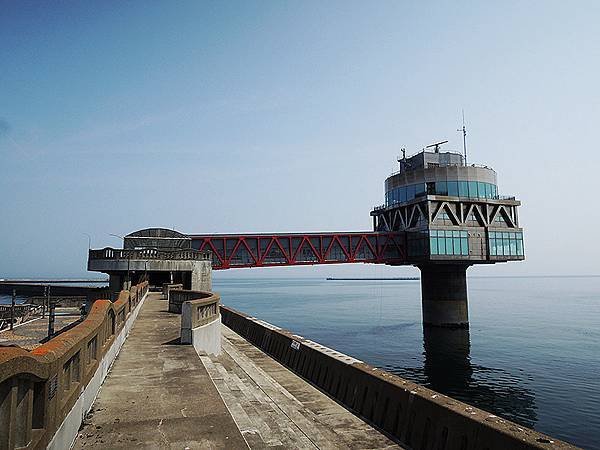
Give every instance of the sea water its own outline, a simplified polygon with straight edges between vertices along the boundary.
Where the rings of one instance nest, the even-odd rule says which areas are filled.
[[[533,278],[468,278],[470,330],[423,329],[421,322],[420,287],[419,281],[329,281],[322,279],[236,279],[215,272],[213,289],[220,293],[223,303],[364,361],[500,416],[585,448],[600,449],[600,278],[555,277]]]

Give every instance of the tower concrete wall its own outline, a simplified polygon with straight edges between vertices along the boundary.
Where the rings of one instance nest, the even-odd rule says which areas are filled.
[[[421,278],[422,312],[424,326],[454,327],[459,328],[468,328],[469,323],[468,312],[466,270],[468,266],[463,264],[427,264],[419,266]]]

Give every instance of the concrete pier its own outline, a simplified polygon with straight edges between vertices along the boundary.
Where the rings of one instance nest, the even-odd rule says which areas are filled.
[[[167,302],[157,294],[150,294],[120,354],[114,364],[75,443],[74,448],[226,448],[231,449],[254,448],[362,448],[367,449],[398,448],[394,442],[230,330],[223,327],[223,354],[219,356],[199,356],[192,346],[178,344],[180,315],[169,313]]]
[[[468,311],[466,272],[468,265],[462,264],[433,264],[419,265],[421,276],[422,312],[424,326],[432,326],[458,328],[468,328],[469,324]]]
[[[0,355],[0,448],[154,448],[326,448],[375,449],[392,447],[457,450],[469,448],[506,449],[567,449],[571,446],[401,378],[311,340],[225,306],[217,310],[218,294],[206,292],[207,297],[184,301],[183,315],[168,312],[167,302],[158,294],[148,294],[147,282],[120,293],[117,301],[97,301],[85,321],[30,352],[16,347],[4,348]],[[218,324],[219,314],[222,321],[222,351],[212,353],[203,346],[181,345],[180,336],[208,325]],[[458,333],[468,330],[444,330]],[[192,321],[185,321],[188,311]]]

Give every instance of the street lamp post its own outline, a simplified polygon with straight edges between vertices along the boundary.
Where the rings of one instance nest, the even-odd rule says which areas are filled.
[[[91,238],[90,234],[86,233],[82,233],[86,236],[87,236],[88,240],[88,250],[92,249],[91,248]]]

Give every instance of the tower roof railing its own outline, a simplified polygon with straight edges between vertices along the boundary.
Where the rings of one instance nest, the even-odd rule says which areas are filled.
[[[493,168],[487,165],[481,164],[470,164],[464,165],[466,164],[448,163],[428,163],[426,167],[419,167],[414,170],[423,169],[428,169],[438,167],[472,167],[486,169],[491,170],[495,172]],[[392,172],[389,177],[397,175],[401,173],[405,173],[408,171],[406,170],[400,170]]]

